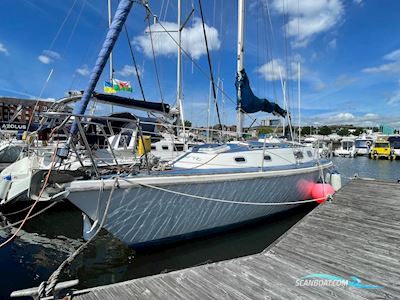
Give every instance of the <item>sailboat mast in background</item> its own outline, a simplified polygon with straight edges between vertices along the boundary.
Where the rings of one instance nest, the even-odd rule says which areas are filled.
[[[242,75],[241,71],[243,70],[244,66],[244,37],[245,7],[244,0],[238,0],[238,33],[237,56],[237,75],[240,79]],[[237,132],[238,138],[242,138],[243,122],[243,114],[241,110],[241,101],[238,99],[241,99],[241,91],[238,87],[237,94],[238,103],[237,112]]]
[[[181,43],[181,36],[182,32],[181,23],[181,0],[178,0],[178,43],[177,64],[177,102],[179,106],[181,120],[182,130],[184,142],[185,142],[186,136],[185,132],[184,115],[183,103],[182,99],[181,90],[181,60],[182,56]]]

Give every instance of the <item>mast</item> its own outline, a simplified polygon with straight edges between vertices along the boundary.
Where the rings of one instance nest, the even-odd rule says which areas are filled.
[[[113,55],[111,50],[109,57],[109,72],[110,82],[113,86]],[[108,28],[110,29],[112,21],[112,13],[111,0],[108,0]],[[111,106],[111,112],[113,115],[114,111],[113,105],[111,105]]]
[[[237,75],[240,79],[242,69],[244,68],[244,38],[245,8],[244,0],[238,0],[238,33],[237,56]],[[237,116],[237,134],[238,138],[242,138],[243,120],[243,114],[241,110],[241,103],[242,102],[238,101]],[[237,92],[238,94],[237,96],[238,100],[241,99],[241,92],[239,87]]]
[[[301,74],[300,67],[300,60],[298,63],[298,119],[298,139],[300,144],[301,138],[301,107],[300,109],[301,104],[301,100],[300,81]]]
[[[207,143],[210,143],[210,122],[211,104],[211,100],[212,86],[212,82],[210,81],[209,91],[208,100],[207,118]]]
[[[112,84],[113,76],[113,57],[112,52],[111,50],[109,57],[109,71],[110,81]],[[111,4],[111,0],[108,0],[108,28],[112,27],[111,26],[112,20],[112,14],[111,16],[112,9]]]
[[[182,31],[181,24],[181,0],[178,0],[178,43],[177,64],[177,101],[179,105],[180,115],[181,119],[183,135],[183,141],[185,142],[186,138],[185,129],[183,104],[181,92],[181,61],[182,57],[181,44],[181,35]]]

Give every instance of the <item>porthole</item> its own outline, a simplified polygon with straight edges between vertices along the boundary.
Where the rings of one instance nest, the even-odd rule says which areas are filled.
[[[236,162],[246,162],[246,159],[243,157],[236,157],[234,158]]]
[[[162,150],[168,150],[169,149],[168,145],[162,145]]]
[[[269,161],[271,161],[271,156],[267,155],[265,155],[264,158],[264,160]]]
[[[309,149],[307,152],[308,157],[310,157],[310,159],[313,155],[311,151]]]

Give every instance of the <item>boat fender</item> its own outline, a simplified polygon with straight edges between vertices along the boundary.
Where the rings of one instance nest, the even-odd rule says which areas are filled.
[[[331,175],[331,182],[330,182],[334,190],[337,191],[340,189],[341,189],[342,185],[341,178],[341,174],[339,173],[335,173]]]
[[[89,218],[86,214],[83,214],[83,237],[85,241],[88,241],[96,231],[97,225],[98,225],[98,221],[97,220],[92,224]]]
[[[0,183],[0,198],[2,201],[3,202],[6,200],[8,192],[11,186],[12,180],[11,174],[3,177]]]
[[[312,187],[311,194],[314,200],[315,199],[319,199],[315,201],[320,204],[321,203],[325,202],[329,197],[331,195],[335,193],[335,191],[331,185],[329,184],[319,183],[315,183]]]
[[[325,183],[330,183],[331,181],[331,173],[329,172],[328,171],[325,175]]]

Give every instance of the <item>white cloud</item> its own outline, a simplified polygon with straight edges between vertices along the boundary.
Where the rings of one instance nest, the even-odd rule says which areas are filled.
[[[83,67],[78,68],[75,70],[77,74],[78,73],[80,75],[84,76],[88,76],[90,73],[90,71],[87,65],[86,64],[82,66]]]
[[[337,40],[336,39],[332,39],[328,44],[328,48],[331,49],[335,49],[337,44]]]
[[[333,125],[350,124],[357,126],[376,126],[379,122],[381,118],[378,114],[372,113],[366,113],[358,115],[348,112],[335,112],[337,113],[321,114],[313,118],[314,123],[316,121],[321,124]]]
[[[48,64],[53,60],[48,57],[44,55],[40,55],[39,57],[38,55],[38,60],[44,64]]]
[[[158,23],[151,25],[155,55],[176,55],[177,51],[177,45],[167,33],[163,32],[165,27],[167,31],[170,31],[171,36],[177,41],[178,37],[178,33],[173,31],[177,31],[178,27],[177,23],[167,22],[162,22],[163,27]],[[182,30],[182,48],[189,53],[192,58],[199,59],[202,55],[206,54],[206,50],[203,30],[201,20],[195,17],[193,25]],[[152,57],[151,41],[146,28],[146,31],[141,35],[134,38],[133,43],[135,45],[147,56]],[[219,37],[218,30],[205,24],[208,45],[210,51],[219,49],[221,44]]]
[[[281,59],[273,59],[268,62],[257,68],[256,72],[260,74],[265,80],[270,81],[280,80],[281,78],[286,80],[289,79],[293,79],[297,78],[298,67],[297,63],[293,62],[290,63],[290,70],[286,70],[288,69],[285,64]]]
[[[273,0],[272,5],[273,9],[279,13],[283,13],[288,15],[289,19],[285,26],[288,36],[293,38],[292,45],[294,47],[305,47],[318,34],[328,31],[341,22],[344,14],[344,6],[341,0],[289,0],[285,1],[277,0]]]
[[[5,47],[3,43],[0,43],[0,53],[2,53],[7,56],[9,55],[8,49]]]
[[[315,79],[314,79],[312,83],[313,86],[313,90],[317,92],[319,92],[324,90],[329,86],[321,80]]]
[[[399,79],[397,90],[394,91],[387,100],[387,104],[390,105],[396,105],[400,103],[400,81]]]
[[[128,65],[124,65],[122,69],[118,71],[117,70],[117,74],[123,77],[128,77],[134,75],[136,76],[136,71],[134,67],[135,66]],[[138,70],[139,76],[142,76],[144,71],[143,68],[138,67]]]
[[[44,64],[48,64],[54,61],[54,60],[58,60],[62,58],[61,57],[59,53],[54,51],[48,50],[43,50],[41,55],[38,56],[38,60],[42,63]]]
[[[352,113],[346,112],[342,113],[338,113],[338,114],[334,116],[334,120],[335,119],[340,122],[346,121],[350,121],[355,119],[355,117]]]
[[[354,3],[358,5],[363,5],[363,0],[353,0]]]
[[[366,73],[400,73],[400,49],[391,52],[383,56],[383,59],[389,61],[388,63],[385,63],[375,67],[365,68],[362,71]]]

